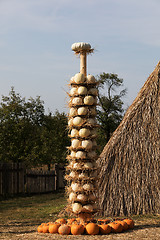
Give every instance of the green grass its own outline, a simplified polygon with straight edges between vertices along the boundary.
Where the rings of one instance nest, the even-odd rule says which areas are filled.
[[[64,196],[64,193],[55,193],[53,194],[46,194],[30,196],[22,197],[17,197],[10,199],[0,201],[0,222],[3,223],[10,221],[29,221],[27,220],[34,221],[53,221],[56,217],[57,214],[64,208],[66,204],[66,200]]]

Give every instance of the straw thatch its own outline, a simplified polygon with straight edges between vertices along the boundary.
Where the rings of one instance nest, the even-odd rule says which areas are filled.
[[[160,213],[160,61],[155,69],[149,77],[136,98],[125,114],[124,118],[119,126],[113,134],[111,138],[105,147],[97,162],[100,170],[99,175],[100,176],[99,183],[99,203],[102,215],[109,215],[113,216],[120,215],[141,214],[152,213]]]

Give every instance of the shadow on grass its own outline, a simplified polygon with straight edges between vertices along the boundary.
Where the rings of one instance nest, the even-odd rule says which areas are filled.
[[[155,228],[160,228],[160,224],[146,224],[142,225],[136,225],[134,228],[134,230],[144,229]]]

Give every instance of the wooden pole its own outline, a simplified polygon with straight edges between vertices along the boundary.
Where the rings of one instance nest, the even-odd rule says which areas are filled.
[[[80,53],[80,73],[84,74],[85,77],[87,74],[87,56],[86,51],[84,51]]]

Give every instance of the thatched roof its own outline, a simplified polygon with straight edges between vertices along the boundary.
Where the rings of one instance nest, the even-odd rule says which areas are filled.
[[[147,80],[134,101],[127,111],[120,125],[115,131],[104,149],[97,162],[100,168],[99,191],[99,202],[102,215],[126,215],[135,214],[160,213],[160,61]]]

